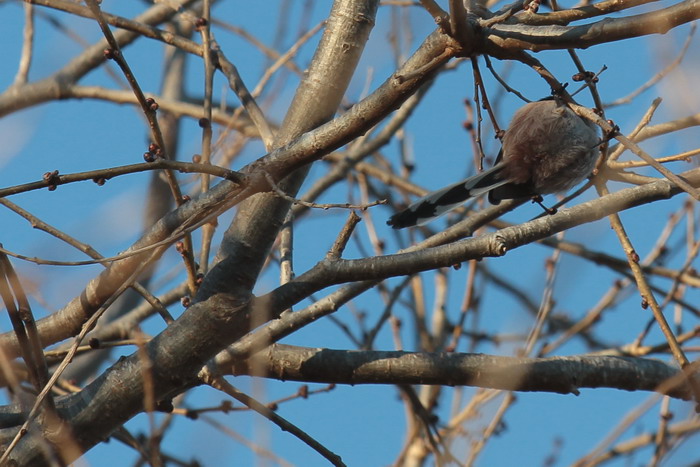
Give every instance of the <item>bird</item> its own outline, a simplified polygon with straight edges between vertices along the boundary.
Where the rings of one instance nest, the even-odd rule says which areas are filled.
[[[525,198],[566,191],[579,183],[592,173],[598,158],[598,147],[601,143],[596,126],[592,122],[577,115],[560,97],[549,97],[538,101],[527,103],[516,111],[502,139],[502,148],[493,167],[466,179],[430,193],[421,198],[403,210],[390,217],[387,224],[396,229],[425,224],[461,205],[467,200],[488,193],[488,199],[493,204],[498,204],[501,200]]]

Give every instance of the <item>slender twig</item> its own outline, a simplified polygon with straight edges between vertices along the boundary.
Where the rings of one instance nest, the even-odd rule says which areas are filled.
[[[654,86],[672,71],[680,65],[684,58],[689,48],[690,44],[692,44],[692,39],[697,29],[697,23],[692,22],[685,42],[682,47],[676,58],[663,69],[654,75],[651,79],[635,90],[626,96],[616,99],[609,103],[603,104],[607,108],[626,104],[648,89]]]
[[[516,95],[518,97],[525,102],[531,102],[525,96],[516,89],[507,84],[503,78],[496,72],[488,55],[484,55],[483,57],[488,70],[490,71],[492,75],[501,85],[505,90]]]
[[[27,321],[34,322],[28,302],[9,260],[6,255],[0,253],[0,296],[7,310],[11,324],[19,345],[22,357],[28,369],[29,380],[38,392],[48,379],[48,372],[40,341],[36,337],[36,328],[32,334],[26,326]],[[53,400],[47,399],[48,408],[53,410]]]
[[[290,196],[283,191],[274,181],[274,180],[270,174],[266,172],[265,177],[276,195],[294,204],[299,204],[309,208],[316,208],[325,210],[333,208],[343,209],[364,210],[377,205],[387,204],[387,200],[379,200],[365,204],[355,205],[348,203],[327,203],[321,204],[304,201]]]
[[[258,105],[255,99],[248,90],[239,74],[237,69],[233,63],[229,61],[217,45],[212,52],[216,54],[218,65],[228,80],[230,88],[235,92],[241,103],[248,113],[259,132],[262,140],[268,150],[272,149],[272,143],[274,135],[262,111]]]
[[[283,431],[287,431],[298,438],[320,454],[335,466],[343,466],[345,465],[339,456],[331,451],[293,424],[274,412],[273,410],[240,391],[227,382],[223,377],[210,375],[201,375],[204,383],[227,394],[262,415],[266,418],[280,427]]]
[[[121,29],[138,33],[139,37],[143,37],[153,39],[178,48],[188,53],[202,57],[203,53],[201,46],[195,42],[166,30],[156,28],[141,21],[133,20],[115,15],[102,11],[102,16],[107,23]],[[68,0],[24,0],[30,3],[43,6],[70,13],[76,16],[93,19],[94,17],[90,8]],[[195,2],[189,1],[185,3],[181,2],[175,6],[179,8],[183,8]],[[178,9],[172,7],[174,15]]]
[[[86,0],[87,4],[100,27],[110,47],[105,53],[106,57],[114,60],[118,65],[124,74],[141,107],[148,122],[153,140],[158,146],[166,158],[171,158],[167,150],[158,122],[156,114],[157,105],[153,99],[147,99],[129,65],[124,57],[118,42],[113,35],[102,13],[99,5],[96,0]],[[174,198],[178,205],[182,203],[182,193],[174,175],[169,169],[165,171]]]
[[[619,133],[614,133],[613,127],[590,109],[576,105],[570,107],[579,115],[592,121],[602,128],[607,134],[611,134],[628,149],[641,158],[665,177],[675,185],[690,195],[696,200],[700,200],[700,191],[683,179],[669,170],[644,151],[635,143]]]
[[[155,150],[149,150],[167,159],[175,160],[175,155],[170,153],[165,143],[157,117],[158,106],[154,99],[146,97],[125,58],[117,41],[111,31],[108,24],[103,15],[97,0],[85,0],[99,25],[110,47],[105,52],[105,57],[112,59],[117,63],[125,76],[141,107],[149,125],[152,139],[155,144]],[[182,254],[192,294],[196,291],[196,268],[194,262],[192,238],[189,234],[185,234],[183,238],[184,247]],[[177,206],[182,205],[185,201],[176,177],[172,170],[166,168],[164,172],[173,197]]]
[[[6,199],[0,198],[0,203],[18,214],[30,222],[34,228],[44,231],[53,236],[84,253],[94,259],[105,259],[102,255],[89,245],[80,241],[60,230],[46,223],[22,208]],[[166,323],[171,323],[173,319],[169,312],[158,298],[153,296],[144,286],[138,283],[133,283],[132,288],[139,294],[159,313]],[[106,267],[106,263],[102,262],[102,264]]]
[[[356,226],[362,219],[353,211],[351,211],[342,230],[337,237],[333,245],[327,254],[326,257],[330,259],[336,259],[340,258]]]
[[[200,120],[200,126],[202,130],[201,155],[201,162],[207,165],[211,164],[212,140],[213,135],[212,126],[212,105],[214,69],[211,52],[203,54],[204,82],[203,116]],[[201,248],[199,258],[199,266],[201,274],[205,274],[208,270],[210,250],[215,228],[214,223],[207,223],[202,228]],[[204,0],[202,17],[197,20],[202,42],[202,46],[205,51],[211,50],[212,44],[212,36],[210,27],[211,21],[211,5],[210,0]],[[210,176],[202,173],[200,180],[202,194],[210,190]],[[196,286],[190,291],[193,297],[196,292]]]
[[[0,189],[0,198],[43,188],[55,189],[59,185],[80,181],[91,180],[98,184],[103,184],[110,179],[118,176],[147,171],[164,169],[175,170],[184,173],[207,173],[237,183],[244,183],[246,178],[243,174],[221,167],[209,164],[202,164],[157,158],[152,162],[141,163],[62,175],[57,172],[47,172],[42,180]]]
[[[294,278],[294,263],[293,259],[294,249],[294,213],[290,209],[286,216],[279,235],[280,278],[280,284],[286,284]]]
[[[574,465],[577,467],[586,467],[594,465],[593,460],[601,455],[605,450],[609,446],[634,424],[638,422],[640,418],[656,404],[658,403],[660,396],[657,394],[653,394],[645,401],[637,406],[621,419],[617,426],[598,443],[591,452],[580,459]]]
[[[450,19],[448,13],[441,8],[434,0],[420,0],[420,2],[423,7],[433,18],[435,22],[445,33],[450,34]]]
[[[639,133],[648,126],[652,118],[662,101],[662,98],[655,98],[633,130],[629,134],[628,138],[633,141],[635,141]],[[626,147],[620,143],[617,146],[611,149],[607,162],[608,167],[614,170],[622,168],[617,161],[621,154],[625,151]]]
[[[21,55],[17,73],[14,80],[13,85],[17,86],[27,83],[30,68],[32,60],[34,40],[34,6],[28,3],[24,3],[25,22],[23,32],[23,38]]]
[[[670,327],[651,289],[639,264],[639,258],[632,244],[618,215],[614,214],[609,216],[609,220],[628,259],[628,263],[632,272],[640,294],[643,301],[642,308],[650,307],[655,318],[661,330],[669,344],[669,347],[675,359],[678,363],[681,369],[686,369],[690,363],[684,353],[677,341],[676,337]],[[688,375],[688,381],[694,392],[695,399],[700,404],[700,383],[696,382],[692,376]],[[601,196],[609,194],[606,186],[602,183],[598,183],[596,186]]]
[[[83,325],[81,331],[74,339],[73,344],[61,363],[56,369],[49,380],[38,395],[32,408],[29,412],[25,421],[17,433],[0,458],[0,465],[4,465],[7,461],[12,451],[19,442],[22,437],[28,433],[28,427],[37,414],[38,410],[50,392],[53,386],[71,362],[80,344],[86,335],[95,325],[97,321],[104,313],[107,309],[130,285],[138,276],[149,263],[149,261],[143,261],[122,284],[104,303]],[[157,252],[153,251],[152,257],[158,256]]]

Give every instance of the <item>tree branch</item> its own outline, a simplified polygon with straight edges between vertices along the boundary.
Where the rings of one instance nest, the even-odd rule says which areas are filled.
[[[246,374],[278,379],[321,383],[354,384],[429,384],[454,386],[458,385],[528,392],[548,392],[579,395],[580,388],[610,388],[626,390],[658,391],[669,396],[686,400],[692,396],[684,376],[677,368],[659,360],[617,356],[591,355],[543,358],[522,358],[479,354],[388,351],[361,351],[309,348],[274,344],[249,359],[236,361],[229,370],[235,375]],[[676,386],[665,386],[664,382],[675,377]]]

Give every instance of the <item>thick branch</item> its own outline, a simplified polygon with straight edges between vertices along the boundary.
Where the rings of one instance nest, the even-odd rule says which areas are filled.
[[[541,358],[521,358],[478,354],[389,351],[356,351],[310,348],[274,344],[251,359],[235,362],[231,370],[234,375],[251,374],[284,380],[324,383],[357,384],[430,384],[454,386],[459,385],[518,391],[554,392],[564,394],[578,394],[580,388],[611,388],[627,390],[659,391],[670,396],[687,400],[691,396],[684,377],[677,368],[659,360],[603,355]],[[677,386],[663,384],[671,378],[676,378]]]
[[[315,53],[310,67],[297,91],[274,142],[275,147],[283,146],[305,132],[309,131],[332,119],[350,82],[375,22],[379,1],[337,0],[333,5],[322,39]],[[195,299],[202,300],[215,293],[236,291],[240,289],[245,293],[252,289],[290,206],[290,202],[271,193],[265,193],[246,199],[239,207],[235,217],[224,235],[217,257],[217,263],[206,277]],[[278,173],[279,187],[293,197],[305,179],[309,166],[304,164],[293,169]],[[239,264],[246,264],[244,269]]]
[[[463,240],[449,244],[406,253],[354,260],[323,260],[312,269],[260,299],[271,306],[272,310],[279,312],[292,306],[309,295],[331,285],[362,280],[381,279],[451,266],[469,260],[492,256],[502,256],[511,250],[545,238],[573,227],[598,220],[612,214],[655,201],[669,198],[681,192],[664,179],[651,184],[626,189],[535,220],[503,229],[490,234]],[[688,181],[696,186],[700,183],[700,173],[697,169],[683,174]]]
[[[572,48],[585,48],[595,45],[623,40],[651,34],[663,34],[675,27],[700,18],[700,0],[687,0],[670,7],[647,13],[612,19],[608,18],[588,24],[570,27],[564,26],[530,26],[519,24],[499,24],[485,30],[487,40],[486,52],[499,58],[525,49],[535,51]]]
[[[448,37],[434,32],[406,63],[374,92],[342,115],[312,131],[306,133],[285,147],[276,150],[244,168],[240,172],[259,175],[258,180],[252,180],[250,185],[242,187],[227,181],[219,183],[208,192],[193,199],[164,217],[127,251],[134,252],[163,241],[174,242],[179,238],[174,232],[182,232],[183,225],[194,227],[223,212],[254,193],[268,190],[269,186],[262,174],[268,173],[278,180],[291,171],[320,158],[366,132],[393,110],[397,108],[409,97],[438,69],[452,56],[448,46],[451,42]],[[84,321],[111,295],[143,260],[138,256],[132,256],[111,264],[108,269],[89,282],[82,294],[74,299],[62,309],[37,323],[42,341],[46,346],[75,335]],[[18,347],[13,333],[5,333],[0,338],[0,344],[10,356],[16,356]]]

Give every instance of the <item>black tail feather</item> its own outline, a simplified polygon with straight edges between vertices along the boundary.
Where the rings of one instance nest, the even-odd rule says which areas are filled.
[[[394,215],[386,223],[396,229],[423,224],[432,220],[446,213],[462,204],[468,199],[478,196],[507,183],[507,181],[501,179],[500,174],[503,168],[503,164],[497,164],[488,170],[452,185],[430,193],[418,200],[402,211]]]

